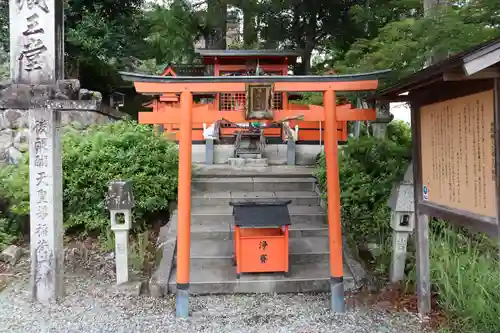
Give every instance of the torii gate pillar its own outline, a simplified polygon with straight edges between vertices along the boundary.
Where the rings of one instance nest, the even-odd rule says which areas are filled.
[[[330,263],[331,308],[333,312],[338,312],[343,313],[345,310],[343,276],[342,235],[340,208],[340,187],[339,178],[337,132],[336,124],[337,120],[335,98],[336,100],[335,91],[328,90],[323,93],[323,101],[325,117],[325,150],[327,181],[327,190],[328,196],[327,200],[328,208],[328,221],[329,239]]]

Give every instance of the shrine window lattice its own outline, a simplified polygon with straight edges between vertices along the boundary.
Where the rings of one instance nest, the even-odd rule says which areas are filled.
[[[243,92],[239,93],[219,93],[219,111],[225,111],[240,110],[245,108],[246,98],[246,94]],[[280,92],[273,93],[272,106],[272,110],[283,110],[283,97],[284,93]]]

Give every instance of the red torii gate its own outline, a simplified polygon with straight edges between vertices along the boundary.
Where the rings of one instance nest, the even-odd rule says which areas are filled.
[[[124,80],[133,81],[137,92],[145,94],[162,95],[168,93],[180,94],[180,106],[162,107],[162,112],[139,112],[139,122],[149,124],[180,124],[179,145],[178,221],[177,248],[177,280],[176,313],[178,317],[187,317],[189,313],[188,291],[189,287],[190,260],[191,183],[192,123],[214,122],[223,118],[235,122],[247,122],[253,120],[246,117],[244,109],[239,111],[220,111],[201,104],[193,104],[193,93],[244,93],[250,84],[271,84],[274,92],[323,92],[323,106],[311,106],[306,110],[285,109],[272,111],[272,119],[276,121],[302,115],[306,121],[323,121],[325,125],[325,147],[327,174],[328,212],[331,288],[331,309],[335,312],[345,312],[343,278],[342,237],[340,209],[340,193],[338,159],[338,144],[337,121],[376,120],[376,113],[374,109],[353,109],[348,105],[336,106],[336,91],[367,91],[377,89],[379,77],[389,71],[381,71],[371,73],[351,75],[301,76],[275,76],[179,77],[155,76],[121,72]]]

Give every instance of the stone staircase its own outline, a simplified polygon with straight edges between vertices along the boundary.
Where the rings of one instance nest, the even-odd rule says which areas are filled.
[[[196,294],[261,293],[312,292],[329,291],[329,265],[328,230],[326,222],[326,215],[320,204],[320,198],[315,190],[316,184],[312,174],[313,168],[307,167],[271,166],[258,171],[252,168],[235,170],[227,167],[213,167],[200,171],[192,184],[191,251],[190,292]],[[292,224],[290,228],[290,263],[291,275],[286,278],[283,273],[267,274],[243,274],[237,281],[233,259],[232,208],[228,203],[233,200],[238,201],[250,199],[285,199],[292,200],[289,209]],[[172,293],[176,291],[176,281],[175,254],[171,253],[173,258],[168,281],[168,291]],[[345,265],[345,290],[352,288],[356,282],[353,278],[350,266]],[[171,224],[177,222],[175,212]],[[349,256],[347,263],[354,263]]]

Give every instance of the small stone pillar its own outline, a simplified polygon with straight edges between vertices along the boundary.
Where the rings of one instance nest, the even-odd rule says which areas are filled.
[[[109,186],[106,201],[107,207],[110,212],[111,218],[111,229],[115,235],[115,251],[116,273],[116,283],[121,284],[129,281],[128,272],[128,236],[131,225],[131,211],[134,206],[134,201],[131,183],[124,181],[112,181]],[[117,219],[118,214],[123,214],[123,219]]]
[[[405,269],[407,250],[407,243],[409,234],[413,232],[414,228],[414,194],[412,164],[410,164],[405,174],[404,180],[393,187],[388,201],[388,205],[391,209],[391,226],[393,230],[393,246],[392,259],[390,273],[390,278],[391,282],[398,282],[404,280],[405,274]]]
[[[206,138],[205,141],[205,164],[209,165],[213,165],[214,163],[214,139],[212,138]]]
[[[389,123],[393,120],[394,116],[390,112],[390,105],[391,104],[387,103],[377,105],[376,110],[376,120],[371,122],[372,131],[373,137],[381,139],[386,137],[387,127]]]

